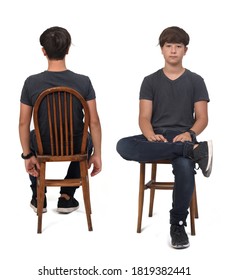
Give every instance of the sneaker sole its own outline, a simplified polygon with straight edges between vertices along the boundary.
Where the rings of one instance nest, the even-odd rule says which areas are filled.
[[[34,207],[31,203],[30,206],[33,210],[36,214],[37,213],[37,209],[38,208]],[[44,207],[42,213],[46,213],[47,211],[46,207],[45,209]]]
[[[72,212],[78,209],[79,207],[78,205],[77,207],[65,208],[57,208],[57,212],[60,213],[67,214]]]
[[[182,245],[172,245],[171,243],[171,246],[175,249],[184,249],[189,247],[190,246],[189,242],[188,244]]]
[[[212,140],[208,140],[210,141],[207,141],[208,149],[208,162],[207,167],[205,172],[205,176],[208,177],[210,176],[212,168],[213,154],[213,145]]]

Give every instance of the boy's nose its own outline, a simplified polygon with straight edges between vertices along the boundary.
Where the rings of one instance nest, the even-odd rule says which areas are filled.
[[[172,46],[171,49],[171,51],[172,53],[176,53],[176,46]]]

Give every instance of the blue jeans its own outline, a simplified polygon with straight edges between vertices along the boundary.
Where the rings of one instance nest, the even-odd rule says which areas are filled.
[[[79,178],[80,176],[80,167],[79,162],[71,162],[69,165],[65,179]],[[60,190],[60,194],[66,194],[72,197],[73,197],[75,192],[78,187],[61,187]],[[37,178],[33,176],[29,175],[31,183],[30,187],[31,187],[33,195],[33,197],[37,197]],[[31,139],[30,143],[31,149],[33,152],[36,152],[37,148],[36,143],[35,132],[33,129],[30,134],[30,139]],[[93,149],[93,145],[92,141],[91,136],[88,132],[87,147],[88,158],[90,158]],[[45,191],[46,193],[46,188]]]
[[[186,220],[191,199],[194,188],[195,163],[192,159],[194,142],[172,142],[172,139],[182,131],[160,130],[155,133],[162,134],[169,142],[150,142],[142,135],[138,135],[120,139],[117,144],[117,151],[124,159],[132,161],[143,162],[150,162],[156,160],[171,160],[175,179],[172,200],[172,208],[170,211],[170,224],[182,224],[186,225]]]

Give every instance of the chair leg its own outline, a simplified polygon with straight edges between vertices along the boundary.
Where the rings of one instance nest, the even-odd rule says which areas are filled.
[[[138,220],[137,229],[137,233],[141,233],[142,216],[143,210],[144,197],[145,179],[145,163],[140,163],[140,177],[139,190],[138,207]]]
[[[89,206],[89,210],[90,214],[92,214],[91,205],[90,194],[89,179],[87,175],[86,178],[86,183],[88,196]]]
[[[199,218],[198,209],[197,197],[196,190],[196,185],[194,188],[194,192],[193,196],[194,196],[195,210],[195,217],[196,219]]]
[[[37,233],[42,233],[42,216],[43,212],[44,198],[45,194],[44,193],[44,186],[41,186],[43,185],[39,183],[37,187],[37,214],[38,218]]]
[[[190,205],[190,215],[191,231],[191,235],[195,235],[196,234],[195,229],[195,225],[196,209],[196,197],[195,186],[194,189]]]
[[[155,188],[151,187],[150,190],[150,197],[149,212],[149,217],[152,217],[153,215],[154,198],[155,196]],[[157,164],[153,163],[152,165],[151,174],[151,181],[154,182],[156,181],[156,174],[157,168]]]
[[[153,208],[154,204],[155,190],[156,189],[152,188],[150,190],[150,197],[149,212],[149,217],[152,217],[153,215]]]
[[[45,175],[46,165],[45,163],[41,163],[40,166],[40,175],[37,179],[37,212],[38,218],[37,233],[41,233],[42,231],[42,218],[44,202],[45,192]]]
[[[86,214],[88,226],[88,230],[91,231],[93,230],[92,226],[91,215],[91,206],[90,201],[89,186],[87,182],[87,179],[86,178],[82,178],[82,186],[84,202]]]

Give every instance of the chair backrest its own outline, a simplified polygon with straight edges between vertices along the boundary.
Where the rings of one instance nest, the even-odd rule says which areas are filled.
[[[85,154],[86,152],[89,121],[89,112],[87,103],[80,93],[73,89],[68,87],[54,87],[45,90],[39,95],[35,103],[33,117],[38,151],[38,155],[44,155],[49,154],[50,156],[67,157],[78,153]],[[79,147],[77,152],[74,150],[77,145]],[[47,144],[49,148],[47,153]]]

